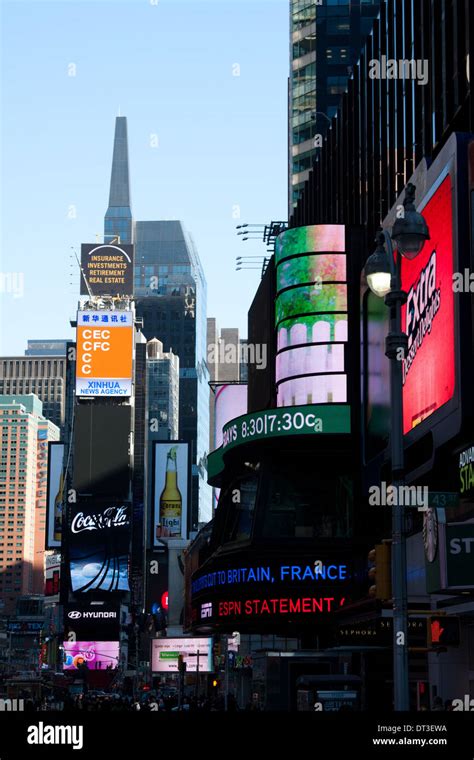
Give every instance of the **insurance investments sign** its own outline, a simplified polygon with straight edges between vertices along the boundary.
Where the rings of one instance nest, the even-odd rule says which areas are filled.
[[[81,244],[81,266],[84,275],[81,279],[81,295],[87,295],[89,291],[84,280],[84,276],[93,295],[133,295],[133,245],[111,245]]]
[[[130,396],[132,392],[133,348],[133,311],[78,311],[77,323],[76,395],[85,397],[104,396]]]

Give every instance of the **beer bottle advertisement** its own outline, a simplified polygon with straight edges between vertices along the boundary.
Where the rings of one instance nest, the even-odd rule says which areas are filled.
[[[167,442],[156,444],[155,453],[155,516],[153,533],[155,545],[160,544],[160,540],[164,538],[182,538],[186,531],[187,502],[188,482],[188,444],[182,443]]]

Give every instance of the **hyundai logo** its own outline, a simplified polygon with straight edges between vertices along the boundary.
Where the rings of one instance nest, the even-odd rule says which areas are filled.
[[[68,617],[71,619],[77,619],[81,618],[82,614],[80,611],[71,611],[68,613]]]

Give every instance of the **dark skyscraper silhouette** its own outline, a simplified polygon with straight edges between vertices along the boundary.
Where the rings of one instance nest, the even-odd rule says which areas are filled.
[[[127,118],[120,116],[116,118],[109,201],[109,205],[104,220],[104,243],[110,242],[116,236],[120,236],[120,243],[132,243],[132,228],[133,224],[130,200],[129,166],[128,155]]]

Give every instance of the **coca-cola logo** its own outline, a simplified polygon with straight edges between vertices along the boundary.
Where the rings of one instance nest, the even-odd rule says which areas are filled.
[[[109,528],[121,527],[129,525],[128,507],[124,506],[117,507],[113,506],[107,508],[102,512],[94,514],[85,515],[84,512],[78,512],[72,520],[71,531],[76,534],[84,531],[101,530]]]

